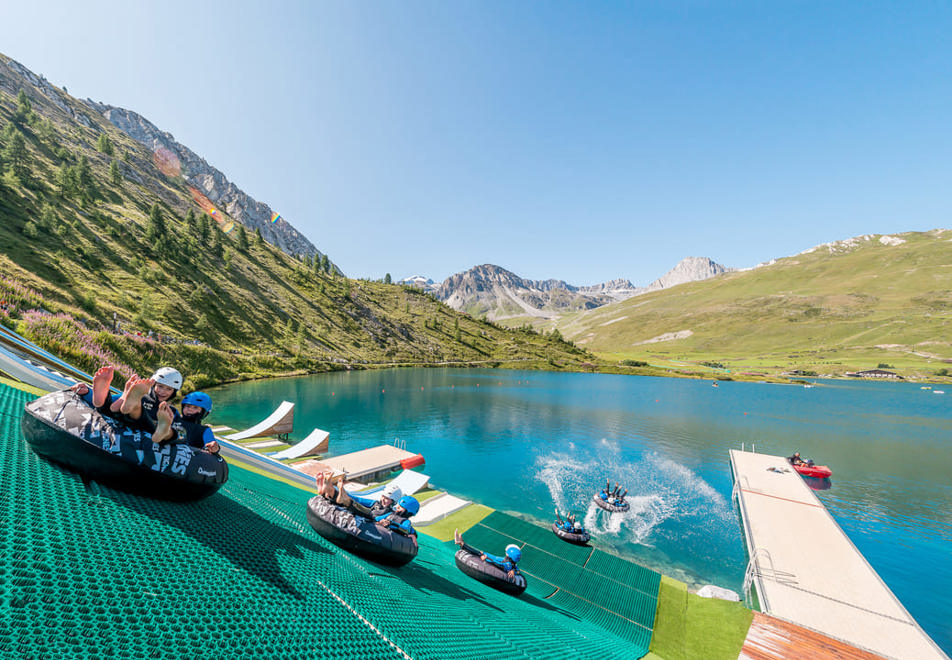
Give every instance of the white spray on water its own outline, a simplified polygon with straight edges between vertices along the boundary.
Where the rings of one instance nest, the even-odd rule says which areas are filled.
[[[585,509],[584,525],[593,535],[614,537],[620,541],[649,545],[652,532],[667,520],[695,514],[702,508],[706,515],[730,516],[730,508],[724,498],[700,477],[685,466],[655,453],[647,454],[634,461],[623,460],[617,443],[603,438],[599,441],[597,455],[586,459],[563,453],[551,454],[537,458],[537,478],[547,486],[555,508],[564,513]],[[626,500],[630,505],[628,511],[609,513],[597,506],[592,498],[604,485],[606,479],[616,480],[629,490]]]

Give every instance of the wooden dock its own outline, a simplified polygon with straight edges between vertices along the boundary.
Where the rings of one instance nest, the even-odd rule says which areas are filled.
[[[749,572],[763,612],[888,658],[949,660],[909,614],[844,533],[814,493],[782,457],[731,450],[730,459],[748,553],[751,558]]]

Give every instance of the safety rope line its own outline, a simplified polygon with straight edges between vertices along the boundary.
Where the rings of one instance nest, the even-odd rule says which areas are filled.
[[[824,508],[822,504],[815,504],[782,497],[766,493],[760,491],[741,488],[740,491],[746,493],[755,494],[792,503],[819,508]]]
[[[346,601],[320,580],[315,580],[319,585],[376,634],[405,658],[405,660],[412,660],[412,657],[372,623],[357,611]],[[270,509],[276,514],[286,520],[303,534],[306,534],[308,530],[298,521],[292,518],[269,502],[265,502],[262,497],[261,504]],[[350,559],[349,555],[343,555]]]
[[[399,653],[407,660],[413,660],[412,657],[372,623],[359,613],[348,603],[320,580],[315,581],[329,594],[333,597],[362,622],[383,640]]]

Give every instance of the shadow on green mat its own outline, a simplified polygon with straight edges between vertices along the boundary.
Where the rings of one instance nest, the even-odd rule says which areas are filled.
[[[308,530],[298,533],[285,529],[221,493],[196,502],[167,502],[134,495],[97,485],[98,494],[123,507],[179,530],[217,555],[224,558],[237,568],[271,584],[282,592],[300,600],[306,599],[286,578],[278,565],[277,556],[279,552],[288,557],[301,559],[305,550],[320,554],[334,554],[305,535]]]

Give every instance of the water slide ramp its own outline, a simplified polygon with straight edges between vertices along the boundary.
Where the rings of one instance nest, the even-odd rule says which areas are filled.
[[[6,531],[0,538],[0,657],[115,658],[292,658],[335,659],[556,658],[575,657],[630,660],[645,654],[648,634],[633,635],[636,626],[568,592],[511,598],[464,576],[453,564],[455,546],[421,534],[419,557],[410,565],[396,569],[365,562],[327,543],[310,528],[304,516],[307,492],[235,464],[220,493],[200,502],[162,502],[113,490],[51,465],[29,449],[19,430],[23,404],[33,396],[0,384],[0,522]],[[507,526],[505,517],[494,519],[497,529],[519,534],[518,521]]]

